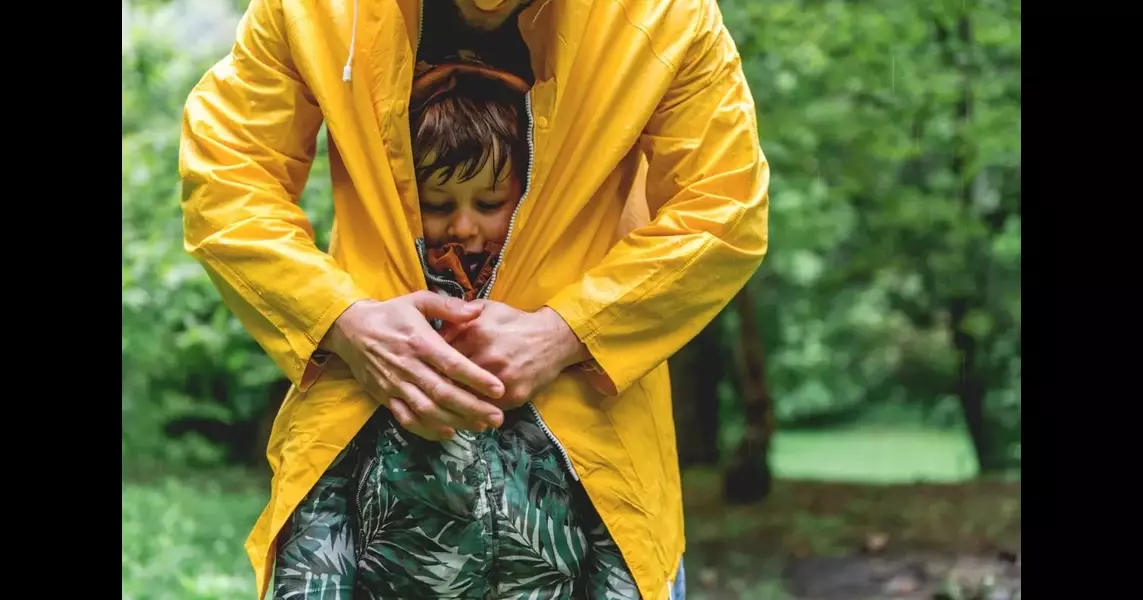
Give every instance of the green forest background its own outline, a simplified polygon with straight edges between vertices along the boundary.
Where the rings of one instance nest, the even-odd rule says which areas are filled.
[[[721,0],[725,20],[739,47],[757,105],[761,139],[773,171],[769,255],[744,292],[671,363],[688,527],[688,582],[691,598],[920,598],[1019,597],[1020,320],[1020,4],[1010,0],[948,0],[908,3],[885,0]],[[254,580],[241,546],[269,493],[264,451],[268,428],[285,388],[279,372],[226,309],[202,269],[182,251],[177,154],[182,103],[201,74],[228,51],[245,2],[238,0],[123,1],[123,599],[232,598],[251,593]],[[302,201],[324,248],[332,219],[325,133]],[[890,563],[908,559],[930,565],[922,577]]]

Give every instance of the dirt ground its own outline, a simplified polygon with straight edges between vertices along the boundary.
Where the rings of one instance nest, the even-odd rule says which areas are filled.
[[[694,470],[684,473],[684,495],[687,506],[687,586],[689,599],[828,600],[1015,600],[1020,598],[1020,483],[983,480],[960,484],[925,484],[881,486],[778,480],[769,499],[756,506],[730,507],[720,501],[718,473]]]

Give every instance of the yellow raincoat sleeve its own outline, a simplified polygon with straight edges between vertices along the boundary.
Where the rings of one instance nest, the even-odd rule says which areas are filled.
[[[547,305],[560,314],[591,353],[599,372],[588,379],[604,393],[621,393],[683,347],[725,307],[758,268],[767,250],[769,168],[759,144],[754,105],[736,47],[724,25],[715,0],[705,0],[694,37],[673,82],[645,128],[640,142],[648,159],[647,196],[652,222],[629,233],[580,281],[559,292]]]
[[[185,106],[179,157],[186,250],[203,265],[230,309],[294,384],[305,390],[321,369],[311,357],[330,326],[346,308],[368,295],[313,240],[313,228],[297,201],[305,185],[313,159],[322,116],[315,99],[292,66],[280,0],[253,0],[239,25],[232,53],[214,66],[192,90]]]

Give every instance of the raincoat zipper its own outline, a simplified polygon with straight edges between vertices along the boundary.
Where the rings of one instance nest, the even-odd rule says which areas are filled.
[[[526,113],[528,121],[528,165],[524,191],[511,216],[507,233],[500,258],[497,262],[487,283],[478,297],[487,300],[498,277],[499,271],[505,259],[516,223],[519,211],[528,197],[532,181],[534,160],[534,119],[532,113],[532,98],[530,90],[525,96]],[[574,480],[579,482],[579,476],[566,451],[560,442],[544,421],[535,405],[530,400],[527,405],[541,429],[558,450],[566,467]]]
[[[489,280],[478,297],[482,299],[487,299],[497,278],[500,267],[503,263],[508,245],[515,227],[517,217],[520,209],[528,195],[532,180],[534,157],[534,121],[532,113],[531,91],[525,95],[526,113],[528,121],[528,165],[524,191],[511,217],[501,256],[494,268]],[[566,467],[575,481],[579,481],[579,476],[565,449],[544,421],[534,404],[530,400],[527,405],[541,429],[558,450]],[[423,35],[424,0],[420,0],[418,6],[419,18],[417,39],[414,49],[414,61],[418,54]],[[424,257],[421,264],[424,270]]]
[[[417,39],[414,48],[414,65],[418,57],[420,43],[423,36],[423,27],[424,3],[428,0],[419,0],[418,5],[418,28]]]
[[[376,460],[375,456],[368,461],[362,476],[359,481],[357,497],[360,506],[362,496],[367,482],[367,478],[366,476],[372,468]]]
[[[366,464],[364,471],[362,471],[359,477],[358,487],[356,499],[358,520],[361,524],[366,522],[364,510],[364,491],[367,484],[369,474],[378,460],[377,453],[373,452]]]
[[[450,296],[464,299],[464,291],[461,285],[452,280],[434,275],[428,268],[427,263],[427,245],[423,238],[418,238],[415,243],[422,269],[424,275],[428,284],[446,288],[453,292]]]

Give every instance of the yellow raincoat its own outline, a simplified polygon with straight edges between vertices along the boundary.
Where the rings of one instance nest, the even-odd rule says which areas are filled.
[[[527,97],[533,151],[528,177],[490,298],[528,311],[548,304],[568,322],[614,385],[606,394],[590,384],[582,371],[570,370],[532,399],[617,542],[645,599],[664,599],[684,549],[682,504],[666,360],[711,321],[756,270],[766,253],[769,169],[758,142],[755,109],[735,47],[714,0],[536,0],[519,17],[520,32],[530,50],[536,82]],[[199,81],[186,103],[180,152],[186,249],[204,265],[229,307],[294,383],[275,422],[267,455],[274,472],[271,499],[246,543],[263,598],[274,561],[274,539],[303,497],[377,407],[336,358],[323,369],[309,361],[320,339],[343,310],[362,298],[387,299],[426,288],[413,240],[422,234],[408,126],[408,101],[420,29],[420,1],[359,1],[355,38],[353,0],[253,0],[239,26],[234,49]],[[314,247],[312,228],[296,201],[303,190],[323,118],[328,128],[335,219],[329,255]],[[351,39],[357,40],[347,69]]]

